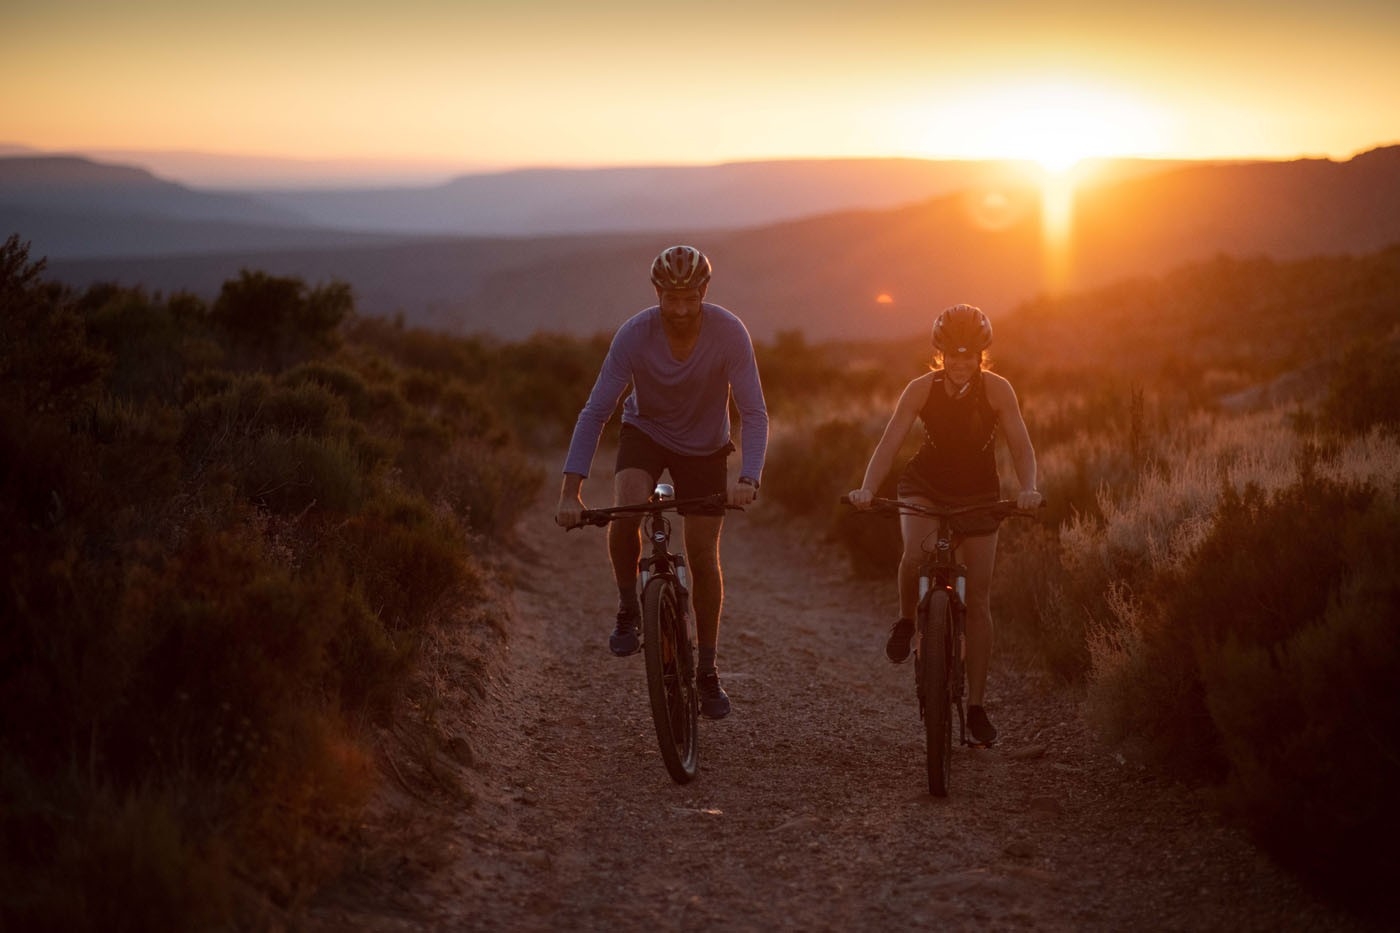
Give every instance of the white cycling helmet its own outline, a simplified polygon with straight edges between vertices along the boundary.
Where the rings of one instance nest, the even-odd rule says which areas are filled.
[[[712,269],[710,262],[699,250],[691,246],[677,245],[662,251],[653,262],[651,270],[651,281],[655,286],[664,290],[685,290],[705,287],[711,277]]]

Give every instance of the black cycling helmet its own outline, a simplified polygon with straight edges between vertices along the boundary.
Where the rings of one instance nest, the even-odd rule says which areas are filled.
[[[981,352],[992,342],[992,329],[989,319],[979,308],[966,304],[958,304],[944,310],[937,318],[932,328],[932,344],[939,352]]]
[[[658,288],[665,290],[684,290],[702,288],[710,281],[712,270],[710,262],[699,250],[691,246],[677,245],[668,248],[661,252],[653,262],[651,270],[651,281]]]

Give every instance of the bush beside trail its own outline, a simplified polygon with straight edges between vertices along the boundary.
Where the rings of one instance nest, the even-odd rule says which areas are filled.
[[[262,924],[298,903],[341,866],[350,832],[380,780],[374,729],[391,727],[426,637],[483,599],[484,556],[509,528],[541,478],[476,367],[419,369],[357,334],[350,291],[245,271],[210,306],[187,295],[152,296],[137,288],[96,286],[79,295],[49,284],[13,236],[0,253],[0,528],[6,545],[0,555],[0,794],[0,898],[5,926],[16,929],[153,929]],[[472,347],[464,340],[454,359],[471,359]]]

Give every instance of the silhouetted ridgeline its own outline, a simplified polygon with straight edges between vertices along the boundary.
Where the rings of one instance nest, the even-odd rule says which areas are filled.
[[[1049,281],[1037,189],[1000,179],[901,207],[851,211],[736,229],[703,229],[679,220],[646,233],[503,239],[441,237],[405,239],[393,244],[238,250],[199,256],[52,262],[51,271],[58,279],[79,285],[107,279],[169,292],[183,288],[207,297],[245,266],[316,281],[339,280],[351,285],[362,313],[403,316],[407,322],[462,333],[488,333],[515,339],[543,330],[585,335],[610,330],[620,318],[653,300],[644,269],[657,250],[675,241],[695,240],[713,257],[717,270],[710,297],[739,311],[760,338],[799,329],[812,339],[898,336],[921,332],[937,308],[969,299],[999,313],[1046,292]],[[1283,259],[1367,253],[1400,241],[1400,147],[1388,147],[1340,163],[1325,160],[1174,167],[1082,188],[1064,287],[1073,290],[1142,275],[1156,275],[1219,255]]]

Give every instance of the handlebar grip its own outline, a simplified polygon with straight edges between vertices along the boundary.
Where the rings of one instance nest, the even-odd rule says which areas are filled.
[[[848,494],[842,494],[839,500],[841,504],[850,504],[850,499]]]

